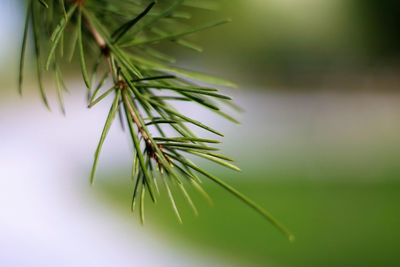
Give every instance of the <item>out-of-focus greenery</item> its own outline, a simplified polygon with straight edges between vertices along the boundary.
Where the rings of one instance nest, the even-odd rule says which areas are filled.
[[[232,197],[210,184],[204,185],[214,200],[215,206],[210,208],[198,199],[200,218],[195,218],[188,208],[178,200],[179,206],[183,211],[183,225],[179,225],[170,212],[171,208],[167,201],[160,201],[156,208],[150,205],[146,206],[148,216],[145,228],[158,237],[163,236],[170,242],[175,239],[182,247],[195,249],[202,255],[215,254],[237,262],[242,266],[275,266],[280,267],[307,266],[340,267],[344,266],[399,267],[398,241],[400,237],[400,208],[398,204],[400,200],[400,145],[398,119],[398,94],[373,94],[367,104],[363,105],[363,93],[343,93],[342,98],[329,97],[313,98],[308,94],[301,93],[291,101],[274,99],[272,94],[257,94],[251,101],[242,130],[230,130],[223,150],[236,158],[243,172],[237,174],[208,166],[209,170],[238,188],[270,211],[293,231],[297,239],[295,243],[291,244],[253,212]],[[131,197],[132,185],[123,175],[116,174],[100,178],[96,188],[102,192],[101,198],[111,203],[110,208],[125,216],[126,220],[135,224],[138,220],[130,215],[127,201]],[[263,105],[272,108],[259,110],[253,107]]]
[[[400,34],[399,30],[400,18],[399,2],[390,0],[377,1],[341,0],[270,0],[234,1],[221,0],[221,13],[225,16],[232,17],[233,21],[230,25],[224,26],[222,39],[220,31],[212,31],[202,34],[197,40],[207,48],[207,54],[198,57],[198,61],[202,61],[205,57],[214,62],[214,69],[221,71],[225,69],[236,72],[233,79],[239,75],[242,82],[266,86],[287,84],[298,90],[300,83],[305,82],[306,86],[320,82],[327,76],[334,76],[365,73],[372,70],[373,74],[389,68],[398,68],[400,51]]]
[[[243,266],[318,266],[331,267],[354,266],[400,266],[400,257],[398,253],[400,233],[398,229],[400,222],[400,185],[399,180],[400,166],[395,162],[399,155],[397,145],[392,147],[381,140],[374,143],[369,141],[363,145],[336,146],[329,149],[310,147],[298,152],[293,147],[280,156],[273,150],[265,151],[261,147],[255,152],[257,156],[250,156],[249,151],[243,150],[239,157],[244,171],[240,174],[222,172],[217,168],[213,172],[220,172],[219,176],[228,181],[266,207],[296,234],[296,242],[291,244],[261,218],[232,197],[208,182],[205,186],[214,200],[214,207],[207,206],[202,199],[195,198],[195,202],[199,204],[200,217],[194,217],[189,208],[178,199],[179,207],[182,211],[184,224],[179,225],[171,212],[171,208],[164,193],[156,207],[150,205],[146,206],[147,217],[145,228],[170,242],[174,240],[183,246],[196,249],[205,255],[212,254],[223,256]],[[118,207],[118,212],[134,223],[139,221],[130,214],[128,202],[131,196],[131,184],[124,178],[112,175],[112,180],[108,177],[99,180],[97,186],[102,198],[112,202],[112,207]]]
[[[400,27],[400,5],[398,1],[390,0],[324,0],[218,0],[219,9],[218,13],[207,11],[200,11],[192,17],[194,24],[217,18],[229,17],[234,20],[231,24],[187,38],[204,47],[205,53],[196,54],[189,50],[183,51],[173,44],[163,47],[169,52],[179,53],[179,62],[191,67],[195,65],[209,73],[218,73],[227,77],[242,85],[255,84],[262,88],[281,87],[288,85],[295,89],[317,83],[321,83],[328,76],[328,83],[339,76],[362,75],[368,76],[385,71],[394,69],[396,74],[400,64]],[[24,14],[22,6],[20,17]],[[381,85],[378,89],[383,90]]]
[[[211,208],[197,198],[194,199],[200,210],[200,217],[195,218],[186,206],[180,205],[183,215],[184,224],[179,226],[164,193],[155,209],[151,204],[146,206],[147,217],[145,230],[153,231],[170,242],[177,242],[183,246],[189,245],[206,254],[224,255],[242,266],[314,266],[335,267],[352,266],[373,267],[400,266],[399,242],[400,238],[400,188],[399,141],[386,131],[382,121],[382,134],[375,138],[385,142],[370,143],[366,138],[368,128],[353,139],[337,153],[335,144],[315,150],[312,158],[309,150],[300,151],[274,151],[260,145],[247,150],[238,146],[238,157],[244,170],[242,174],[219,173],[223,179],[233,184],[267,208],[296,234],[297,241],[292,245],[260,217],[228,194],[211,184],[204,185],[214,200],[215,206]],[[186,65],[201,65],[207,72],[225,74],[240,85],[244,80],[249,84],[268,89],[276,83],[291,83],[294,89],[299,90],[299,80],[317,81],[325,77],[320,73],[363,72],[370,68],[385,69],[399,64],[400,1],[390,0],[253,0],[249,1],[221,0],[220,17],[231,17],[234,21],[220,29],[212,30],[190,39],[203,45],[206,51],[197,55],[187,50],[178,56]],[[118,212],[134,223],[138,222],[129,211],[132,186],[123,174],[116,173],[114,169],[99,179],[96,189],[115,207],[119,207]],[[216,18],[214,13],[203,11],[193,18],[201,21],[208,16]],[[359,125],[359,120],[351,124],[337,125],[351,130]],[[266,138],[252,127],[258,138]],[[384,104],[370,109],[385,109]],[[344,90],[351,86],[346,80]],[[308,160],[313,166],[307,165]]]
[[[215,208],[210,208],[200,204],[200,218],[194,218],[188,208],[184,208],[184,225],[178,225],[172,215],[166,198],[158,204],[157,211],[152,206],[147,209],[150,218],[147,226],[170,239],[175,239],[184,244],[188,244],[207,253],[223,255],[229,259],[240,262],[240,266],[322,266],[326,267],[359,266],[399,266],[400,260],[398,253],[400,233],[398,227],[400,220],[398,204],[400,200],[400,183],[390,182],[358,184],[353,183],[313,181],[291,182],[268,182],[262,179],[271,175],[267,170],[263,173],[252,173],[250,177],[241,177],[245,179],[252,179],[251,183],[236,183],[240,189],[248,193],[258,201],[271,209],[274,214],[289,225],[298,237],[292,245],[253,213],[230,196],[212,186],[207,187],[215,201]],[[130,193],[126,186],[114,184],[114,187],[107,187],[106,195],[123,207],[126,214],[129,208],[126,203]],[[399,173],[387,173],[383,179],[396,177]],[[280,177],[284,181],[288,177]]]

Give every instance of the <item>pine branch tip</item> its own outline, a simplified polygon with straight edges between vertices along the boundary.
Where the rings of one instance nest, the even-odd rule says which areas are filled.
[[[221,144],[218,140],[198,138],[192,126],[224,138],[224,134],[195,119],[189,114],[177,110],[173,102],[178,101],[196,104],[236,124],[240,122],[222,110],[223,103],[236,109],[240,109],[231,102],[232,98],[219,92],[218,88],[208,88],[205,84],[238,89],[238,84],[223,79],[173,66],[174,58],[153,47],[159,43],[171,42],[194,51],[203,52],[202,47],[185,39],[187,36],[233,21],[228,18],[193,27],[185,19],[191,18],[191,14],[185,11],[190,8],[215,9],[215,3],[208,4],[198,1],[175,0],[170,2],[166,1],[134,1],[135,5],[105,5],[100,8],[96,8],[96,1],[86,1],[82,0],[64,1],[31,0],[27,12],[19,69],[18,93],[22,96],[23,74],[28,26],[32,25],[36,56],[36,66],[40,92],[43,104],[51,111],[43,83],[44,71],[54,68],[57,85],[58,100],[62,114],[66,116],[62,92],[65,87],[60,69],[65,63],[64,55],[69,61],[76,57],[81,77],[87,89],[88,97],[87,109],[91,109],[109,95],[114,96],[98,142],[89,179],[90,185],[94,185],[97,168],[104,143],[116,116],[118,116],[122,127],[126,127],[135,153],[132,165],[132,178],[135,183],[131,206],[131,212],[138,209],[141,226],[145,223],[145,200],[157,204],[160,199],[160,190],[157,183],[160,179],[155,172],[161,174],[170,203],[179,224],[183,224],[180,212],[175,197],[175,190],[179,191],[193,211],[195,217],[199,217],[199,211],[183,185],[187,182],[203,196],[210,206],[214,206],[214,202],[202,187],[199,173],[212,180],[250,207],[254,209],[293,242],[295,237],[281,224],[260,206],[231,186],[191,162],[190,156],[195,155],[235,171],[242,172],[240,168],[233,164],[231,159],[214,151],[220,150],[215,146],[209,144]],[[44,9],[40,8],[39,1],[42,6],[49,7],[49,16],[43,15]],[[104,85],[110,82],[115,86],[103,92]],[[173,130],[178,137],[169,137],[169,130]],[[64,52],[64,42],[69,42],[69,50]],[[168,19],[168,27],[162,22]],[[121,15],[118,20],[114,15]]]

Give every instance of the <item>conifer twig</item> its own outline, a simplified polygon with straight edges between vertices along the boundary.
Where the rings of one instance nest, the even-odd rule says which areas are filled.
[[[180,0],[150,1],[100,0],[72,0],[64,1],[28,0],[26,20],[23,38],[20,63],[19,92],[22,93],[24,59],[29,28],[33,28],[39,86],[43,101],[48,106],[42,80],[42,76],[50,69],[54,70],[59,101],[64,112],[62,93],[64,86],[62,66],[66,63],[64,56],[64,48],[69,46],[68,61],[78,54],[82,76],[88,91],[88,107],[92,108],[113,94],[113,101],[106,119],[95,154],[89,181],[94,182],[102,148],[114,120],[117,115],[123,125],[127,125],[133,148],[132,178],[134,182],[132,201],[132,212],[139,200],[139,212],[142,224],[144,221],[144,203],[147,195],[155,203],[160,190],[158,184],[162,181],[179,222],[182,221],[172,189],[169,184],[176,185],[184,198],[197,215],[197,209],[184,185],[189,184],[209,201],[209,196],[201,185],[201,179],[198,174],[216,183],[260,214],[292,241],[294,236],[267,211],[235,189],[189,160],[188,155],[194,155],[239,172],[229,157],[216,153],[219,140],[199,137],[188,125],[192,125],[218,136],[224,136],[219,131],[174,108],[173,101],[184,101],[199,105],[233,122],[238,121],[220,109],[232,99],[221,93],[214,86],[234,87],[231,82],[171,65],[175,59],[161,51],[157,45],[168,42],[195,50],[202,49],[187,39],[190,35],[225,23],[230,20],[223,20],[195,27],[188,25],[182,28],[183,20],[188,20],[191,16],[177,13],[181,8],[190,9],[215,9],[215,2],[206,0],[199,2]],[[103,92],[103,86],[108,80],[113,85]],[[165,131],[174,132],[173,136],[167,135]],[[70,41],[68,46],[63,43]],[[42,66],[43,59],[46,64]]]

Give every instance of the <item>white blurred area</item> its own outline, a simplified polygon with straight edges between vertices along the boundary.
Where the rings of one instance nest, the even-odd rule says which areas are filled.
[[[29,101],[29,95],[22,100],[16,94],[0,104],[0,212],[0,266],[36,267],[59,266],[144,266],[224,266],[221,262],[204,255],[198,255],[181,247],[172,245],[167,241],[153,235],[139,225],[133,216],[123,216],[96,195],[96,187],[90,187],[88,180],[90,164],[107,109],[106,104],[94,111],[87,110],[83,99],[78,97],[69,101],[68,116],[64,118],[56,112],[51,113],[45,110],[41,103]],[[105,165],[112,163],[124,164],[124,159],[128,160],[129,144],[119,130],[113,130],[110,135],[112,146],[106,145],[106,154],[101,161],[101,170],[106,169]]]

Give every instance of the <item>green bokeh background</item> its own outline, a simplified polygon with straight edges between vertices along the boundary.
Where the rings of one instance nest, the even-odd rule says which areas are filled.
[[[308,141],[322,137],[317,134],[313,137],[307,118],[293,123],[304,123],[303,131],[287,135],[280,145],[267,140],[266,128],[275,126],[262,113],[257,115],[258,127],[240,130],[223,147],[238,159],[243,172],[237,175],[210,166],[210,171],[216,173],[267,208],[296,234],[297,240],[291,244],[273,228],[234,198],[214,185],[205,183],[216,205],[211,209],[200,199],[196,199],[200,206],[200,218],[194,218],[186,205],[180,205],[184,215],[184,225],[178,225],[166,197],[155,207],[149,203],[147,210],[149,229],[184,247],[192,247],[200,252],[221,255],[243,266],[320,266],[329,267],[358,266],[399,266],[400,184],[400,149],[399,129],[394,119],[387,129],[381,124],[387,114],[365,126],[355,118],[337,127],[356,129],[355,134],[346,139],[327,138],[314,142],[296,142],[306,136]],[[399,4],[394,1],[258,1],[223,1],[223,14],[232,17],[234,22],[220,30],[216,29],[194,38],[208,49],[204,55],[190,56],[185,52],[180,54],[185,63],[189,57],[198,66],[221,73],[238,82],[247,90],[253,88],[294,96],[298,95],[306,97],[309,92],[339,92],[357,107],[359,99],[354,93],[362,95],[367,92],[377,92],[372,98],[388,97],[387,92],[394,91],[395,99],[400,84],[397,78],[399,47]],[[104,196],[121,206],[121,214],[128,214],[131,187],[114,175],[104,177]],[[246,136],[257,140],[258,144],[247,147]],[[346,121],[346,114],[342,114],[341,120]],[[399,110],[395,109],[392,114],[398,114]],[[260,97],[269,98],[268,93]],[[310,117],[319,117],[313,113]],[[384,108],[385,104],[376,109]]]
[[[305,266],[342,267],[346,266],[383,267],[400,266],[400,163],[400,119],[399,76],[399,1],[321,0],[255,0],[249,1],[222,1],[219,13],[201,12],[195,16],[195,21],[211,17],[231,17],[234,23],[190,38],[205,46],[206,52],[196,55],[169,45],[168,50],[176,54],[182,64],[230,78],[239,84],[246,95],[254,90],[268,92],[254,99],[269,99],[271,92],[278,95],[307,97],[310,92],[338,93],[356,107],[364,94],[373,92],[371,98],[381,102],[364,117],[371,115],[371,123],[360,123],[357,116],[337,115],[347,123],[336,126],[355,133],[344,138],[323,138],[327,131],[313,137],[307,118],[293,118],[288,123],[304,125],[299,131],[287,135],[277,144],[267,138],[266,129],[275,127],[260,110],[255,109],[254,114],[244,115],[244,124],[240,130],[226,127],[228,139],[222,148],[236,158],[243,171],[239,173],[228,172],[214,166],[204,166],[248,195],[270,211],[293,231],[297,239],[295,243],[290,243],[264,220],[233,197],[209,182],[205,182],[205,187],[215,201],[211,208],[199,197],[194,198],[199,207],[200,216],[195,218],[185,204],[179,204],[185,224],[178,225],[165,194],[156,206],[146,204],[146,225],[144,229],[177,246],[194,249],[205,255],[216,255],[225,257],[241,266],[275,266],[280,267]],[[100,174],[96,188],[99,198],[116,210],[115,214],[137,223],[129,212],[132,184],[127,177],[126,166],[116,166]],[[15,49],[1,66],[3,82],[8,85],[14,82],[9,73],[14,65],[11,55],[18,54]],[[246,122],[255,114],[257,123],[248,128]],[[378,113],[388,107],[393,108],[385,113]],[[311,112],[314,119],[319,115]],[[339,102],[337,110],[342,109]]]
[[[200,204],[201,216],[195,219],[188,209],[184,209],[184,225],[179,225],[174,217],[167,199],[163,198],[157,206],[147,208],[147,230],[152,231],[182,246],[189,246],[205,254],[209,253],[221,255],[232,261],[237,261],[241,266],[398,266],[400,261],[398,253],[398,242],[400,235],[398,229],[400,221],[398,214],[400,197],[400,185],[396,182],[365,184],[306,182],[273,182],[257,181],[246,183],[233,182],[237,188],[250,195],[261,204],[267,207],[278,217],[287,224],[296,235],[296,242],[290,243],[250,210],[240,204],[230,196],[210,185],[206,186],[215,201],[215,207],[211,208]],[[112,184],[107,186],[107,197],[125,209],[120,210],[127,215],[130,192],[123,186]],[[253,178],[264,179],[259,172],[249,177],[241,177],[246,179]]]

